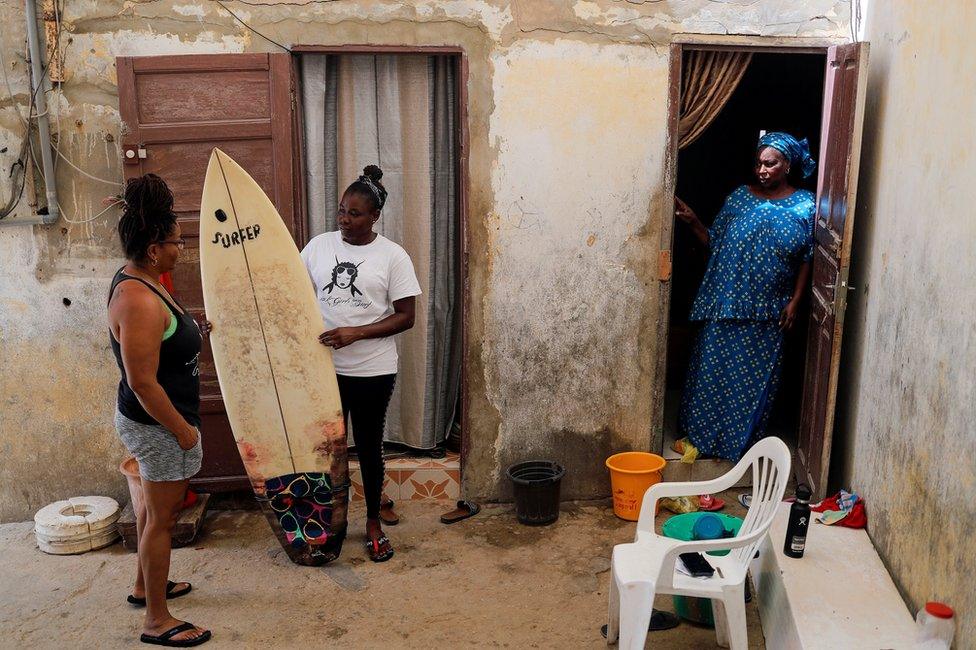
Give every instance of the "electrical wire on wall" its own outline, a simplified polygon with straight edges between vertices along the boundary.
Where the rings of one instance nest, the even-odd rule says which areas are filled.
[[[26,183],[28,150],[32,152],[32,145],[30,136],[33,111],[35,103],[36,89],[29,94],[28,109],[28,117],[25,118],[15,97],[8,75],[6,62],[3,56],[3,48],[0,46],[0,67],[11,104],[16,112],[24,128],[21,146],[17,159],[11,166],[9,173],[11,179],[11,195],[6,203],[0,210],[0,220],[4,219],[16,209],[22,199]],[[17,183],[15,174],[19,168],[20,181],[19,189],[16,189]],[[36,165],[36,160],[30,155],[31,162]]]
[[[60,60],[64,61],[64,54],[62,34],[63,28],[61,17],[63,0],[55,1],[54,16],[56,28],[55,32],[56,36],[55,46],[56,54]],[[108,180],[92,175],[72,162],[57,146],[52,139],[52,147],[57,156],[82,175],[90,179],[116,187],[121,186],[121,180]],[[63,81],[52,91],[56,98],[54,102],[56,109],[54,118],[57,133],[61,134],[61,127],[60,100],[63,95]]]
[[[21,181],[17,190],[17,183],[13,183],[11,198],[6,206],[0,208],[0,220],[14,211],[21,201],[26,183],[27,157],[43,178],[43,173],[38,162],[39,158],[32,142],[31,133],[35,120],[43,116],[35,113],[36,94],[42,87],[43,76],[49,75],[50,62],[42,68],[41,79],[37,80],[31,94],[28,109],[28,116],[25,118],[15,98],[8,76],[5,62],[0,51],[0,65],[9,97],[24,127],[24,139],[18,159],[11,167],[11,176],[19,170]],[[50,145],[55,155],[55,171],[59,159],[78,173],[88,179],[118,188],[122,185],[122,180],[109,180],[95,175],[78,166],[59,148],[55,138],[51,138]],[[54,55],[60,60],[64,60],[63,26],[62,19],[64,0],[55,0],[54,5],[55,34]],[[63,95],[63,82],[58,82],[51,91],[54,108],[48,106],[44,115],[50,114],[54,121],[56,134],[61,134],[61,102]],[[219,0],[212,0],[249,31],[287,52],[292,53],[290,48],[271,38],[253,27]],[[104,209],[91,217],[84,219],[70,219],[57,200],[56,203],[64,221],[73,224],[81,224],[93,221],[117,205],[112,202]],[[56,182],[54,178],[49,182]]]
[[[218,5],[227,12],[238,22],[248,30],[256,34],[265,40],[279,47],[288,53],[292,53],[292,50],[288,47],[272,39],[261,32],[254,28],[241,18],[237,14],[231,10],[220,0],[212,0]]]
[[[22,199],[26,184],[27,158],[43,177],[31,136],[32,129],[36,119],[43,116],[36,113],[36,97],[42,86],[43,76],[49,75],[50,63],[42,66],[42,78],[38,80],[31,92],[28,104],[28,116],[25,118],[19,105],[16,101],[1,48],[0,49],[0,64],[7,93],[24,127],[24,135],[18,160],[11,166],[11,178],[19,170],[21,182],[12,182],[10,199],[0,210],[0,220],[14,211]],[[62,160],[78,173],[89,179],[120,189],[123,180],[109,180],[90,173],[77,165],[64,154],[52,137],[50,145],[55,155],[55,172],[58,159]],[[54,5],[55,33],[54,53],[62,61],[64,53],[62,13],[64,0],[60,0]],[[63,96],[63,81],[51,90],[55,108],[48,107],[47,112],[54,120],[57,135],[61,133],[61,100]],[[84,224],[94,221],[119,204],[112,202],[103,209],[92,216],[84,219],[72,219],[58,201],[54,200],[64,221],[70,224]]]

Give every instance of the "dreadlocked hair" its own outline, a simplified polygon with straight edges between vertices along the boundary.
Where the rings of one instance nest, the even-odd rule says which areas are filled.
[[[151,173],[127,181],[123,195],[124,210],[118,225],[119,236],[127,259],[136,261],[144,259],[148,245],[165,239],[175,226],[177,218],[172,209],[174,201],[173,195],[163,179]]]
[[[354,193],[363,196],[371,203],[372,209],[377,210],[382,210],[388,195],[387,191],[380,181],[383,175],[383,171],[377,165],[367,165],[363,170],[363,174],[347,188],[346,193]]]

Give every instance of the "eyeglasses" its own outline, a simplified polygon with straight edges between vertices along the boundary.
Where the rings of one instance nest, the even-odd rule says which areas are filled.
[[[162,244],[174,244],[181,250],[185,249],[186,244],[186,240],[182,237],[175,240],[160,240],[155,243]]]

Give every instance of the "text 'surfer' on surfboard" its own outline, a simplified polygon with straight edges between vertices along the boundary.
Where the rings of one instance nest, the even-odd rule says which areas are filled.
[[[278,540],[292,561],[304,565],[320,565],[338,556],[345,534],[349,482],[345,430],[331,350],[317,342],[323,326],[312,286],[294,240],[266,194],[247,172],[219,149],[213,149],[207,170],[200,210],[200,263],[206,315],[213,325],[210,343],[227,414],[251,485]]]

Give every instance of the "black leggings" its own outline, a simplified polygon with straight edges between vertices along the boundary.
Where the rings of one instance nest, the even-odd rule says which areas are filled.
[[[368,518],[374,519],[379,517],[381,495],[384,481],[383,436],[386,412],[395,384],[396,374],[367,377],[337,375],[338,385],[344,413],[344,419],[349,420],[350,414],[362,476]]]

